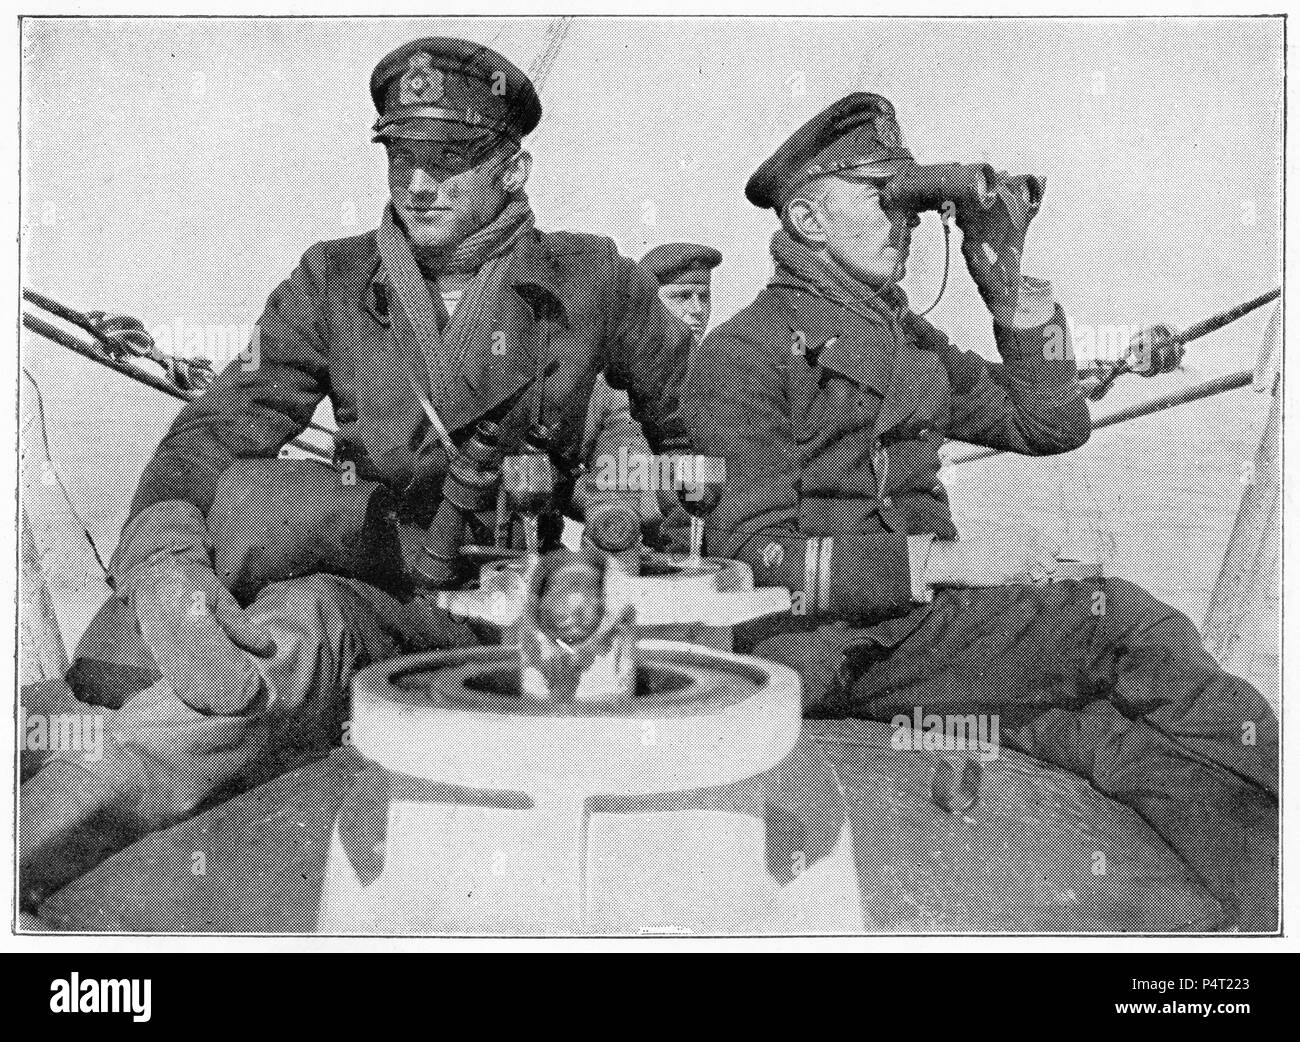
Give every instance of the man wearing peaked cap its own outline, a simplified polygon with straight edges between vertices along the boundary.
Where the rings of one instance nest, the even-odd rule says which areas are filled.
[[[746,197],[755,206],[780,210],[795,192],[815,178],[830,174],[863,179],[875,175],[887,176],[914,162],[912,155],[903,144],[894,109],[888,100],[876,94],[854,93],[836,102],[802,126],[768,159],[760,165],[745,186]]]
[[[517,141],[533,131],[541,120],[542,108],[533,85],[526,75],[501,55],[480,44],[458,39],[418,39],[392,52],[377,65],[370,79],[370,95],[380,114],[374,128],[376,139],[399,138],[440,141],[480,139],[489,146],[494,134]]]
[[[943,333],[912,312],[900,288],[917,213],[891,203],[890,178],[917,170],[886,98],[859,92],[835,103],[803,125],[755,171],[744,191],[752,204],[773,210],[781,223],[772,240],[774,277],[752,304],[708,334],[692,353],[681,401],[695,452],[725,457],[728,482],[705,531],[709,553],[750,563],[758,585],[785,585],[796,598],[797,613],[741,628],[737,648],[796,667],[804,679],[807,716],[868,718],[904,726],[918,714],[985,713],[1000,719],[1003,742],[1084,776],[1101,791],[1135,809],[1182,858],[1225,911],[1201,928],[1277,928],[1277,720],[1253,686],[1218,667],[1189,619],[1134,584],[1065,560],[1037,534],[975,531],[958,540],[940,473],[942,443],[949,438],[1027,455],[1067,452],[1086,442],[1092,426],[1051,284],[1021,275],[1020,259],[1031,212],[1000,189],[993,205],[956,207],[967,268],[989,312],[1000,365],[954,347]],[[1181,928],[1174,908],[1168,928]]]
[[[682,322],[698,342],[707,331],[711,309],[711,273],[722,261],[722,254],[712,247],[690,243],[666,243],[652,248],[638,263],[658,279],[660,299],[669,313]],[[626,392],[613,389],[602,378],[597,380],[587,419],[582,457],[593,476],[615,459],[618,451],[650,453],[633,418]],[[663,519],[657,493],[649,488],[638,499],[643,530],[650,541],[655,543]]]
[[[500,54],[471,41],[431,37],[405,44],[380,61],[369,82],[378,115],[373,137],[386,148],[390,200],[377,230],[312,246],[269,299],[258,325],[256,364],[232,363],[201,398],[185,406],[144,471],[110,569],[116,592],[93,627],[108,659],[78,655],[79,696],[107,708],[104,760],[54,758],[23,786],[21,884],[25,909],[135,837],[188,816],[215,792],[233,793],[337,742],[349,680],[360,664],[406,652],[478,642],[478,633],[415,593],[403,547],[427,546],[434,518],[463,516],[447,558],[424,559],[452,585],[471,576],[457,546],[520,540],[487,503],[441,512],[451,459],[483,423],[495,424],[504,455],[544,448],[559,472],[555,502],[541,524],[545,546],[557,540],[563,513],[583,514],[575,489],[588,404],[598,376],[627,395],[629,433],[658,453],[686,449],[676,398],[692,337],[658,301],[656,280],[603,237],[538,231],[525,189],[532,159],[521,144],[541,119],[541,105],[527,76]],[[336,467],[276,457],[328,396],[337,422]],[[636,530],[635,495],[601,505],[610,531]]]

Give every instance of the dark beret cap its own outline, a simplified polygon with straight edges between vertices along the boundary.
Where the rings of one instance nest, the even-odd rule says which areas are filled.
[[[839,100],[809,120],[784,142],[752,175],[745,188],[746,198],[756,206],[780,210],[798,189],[817,176],[854,171],[862,172],[862,168],[880,166],[883,174],[891,172],[893,167],[913,162],[912,154],[903,144],[893,105],[878,94],[858,92]]]
[[[541,103],[527,75],[498,53],[481,44],[456,38],[426,38],[413,41],[387,55],[376,67],[370,79],[370,92],[380,117],[374,128],[376,139],[395,137],[437,140],[485,131],[518,140],[532,131],[541,120]]]
[[[661,285],[677,283],[696,282],[704,283],[708,281],[708,272],[722,262],[721,252],[707,246],[688,243],[667,243],[655,247],[646,253],[640,263],[656,276]]]

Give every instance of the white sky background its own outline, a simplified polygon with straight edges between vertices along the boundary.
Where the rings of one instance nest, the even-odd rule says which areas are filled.
[[[1072,320],[1088,324],[1187,323],[1277,285],[1280,267],[1281,21],[1275,20],[581,19],[575,21],[543,93],[545,115],[530,144],[537,160],[529,190],[542,227],[610,234],[634,257],[661,241],[689,240],[715,244],[726,258],[715,278],[715,322],[749,302],[770,273],[767,241],[775,220],[744,201],[743,183],[758,164],[808,116],[852,90],[875,90],[895,101],[906,140],[920,161],[989,160],[1000,168],[1048,176],[1046,206],[1032,227],[1026,271],[1052,278]],[[319,20],[36,20],[26,24],[23,76],[25,283],[74,305],[135,313],[148,324],[252,324],[268,294],[312,243],[374,228],[386,197],[382,148],[370,142],[369,72],[387,51],[419,35],[459,35],[489,43],[525,69],[539,52],[548,19],[430,19]],[[932,319],[964,346],[991,351],[988,323],[954,249],[954,280]],[[940,232],[932,222],[918,232],[908,287],[917,308],[932,301],[941,271]],[[1220,336],[1190,359],[1209,374],[1250,364],[1255,343]]]
[[[803,120],[851,89],[876,89],[895,101],[909,143],[921,162],[991,158],[999,167],[1049,176],[1046,207],[1033,226],[1026,270],[1050,276],[1075,323],[1127,325],[1164,320],[1181,326],[1279,284],[1282,25],[1279,20],[838,21],[586,19],[576,22],[547,88],[531,194],[543,227],[609,233],[630,253],[671,238],[710,241],[728,257],[715,282],[718,320],[747,303],[765,280],[771,217],[744,202],[742,185],[757,164]],[[23,75],[23,282],[75,305],[123,310],[156,323],[254,323],[269,292],[313,242],[373,228],[384,200],[382,149],[369,143],[368,73],[383,53],[415,36],[460,34],[491,43],[525,69],[537,52],[546,20],[428,20],[268,21],[27,21]],[[1262,413],[1263,397],[1241,392],[1096,435],[1084,450],[1060,458],[977,463],[956,501],[979,500],[984,479],[1003,478],[977,507],[1019,487],[1022,500],[1084,504],[1106,497],[1121,537],[1139,547],[1123,564],[1147,563],[1145,583],[1172,600],[1195,570],[1210,583],[1225,540],[1189,542],[1189,531],[1131,514],[1169,484],[1210,488],[1230,517],[1240,491],[1235,468],[1253,452],[1254,436],[1242,433],[1228,453],[1221,443],[1230,426]],[[93,528],[111,550],[137,476],[177,406],[33,336],[24,336],[23,359],[43,381],[55,451]],[[1252,364],[1267,311],[1192,345],[1188,361],[1206,377]],[[953,288],[931,317],[963,345],[992,353],[987,321],[956,255]],[[909,949],[1114,950],[1115,939],[919,939]],[[938,232],[932,225],[913,249],[912,299],[928,305],[938,281]],[[1190,373],[1118,387],[1101,411],[1200,379]],[[1167,952],[1221,950],[1217,940],[1146,938],[1124,946]],[[1080,493],[1029,469],[1040,465],[1094,481]],[[415,942],[326,942],[311,948],[415,948]],[[92,613],[105,592],[84,560]],[[267,945],[237,938],[201,946],[242,950]],[[1179,520],[1207,508],[1171,498]],[[193,942],[152,938],[152,949],[193,948]],[[657,201],[655,227],[641,223],[646,198]],[[792,97],[789,76],[805,75],[807,94]],[[355,227],[340,220],[349,201],[357,206]],[[128,939],[107,939],[108,949],[138,947]]]

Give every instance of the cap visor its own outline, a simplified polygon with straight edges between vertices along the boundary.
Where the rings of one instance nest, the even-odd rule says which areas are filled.
[[[499,135],[493,131],[472,127],[463,123],[426,117],[418,117],[385,124],[375,132],[375,140],[381,140],[393,138],[451,143],[464,148],[471,148],[477,145],[487,146],[498,140]]]
[[[836,176],[852,180],[870,180],[887,179],[903,170],[917,165],[913,160],[900,158],[873,162],[842,168],[834,172]]]

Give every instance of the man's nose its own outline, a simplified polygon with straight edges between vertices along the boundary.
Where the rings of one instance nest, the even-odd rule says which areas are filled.
[[[441,181],[422,168],[416,168],[412,172],[408,188],[411,195],[436,193],[441,186]]]
[[[703,314],[704,306],[701,296],[696,295],[688,298],[685,302],[686,311],[693,317],[698,317]]]

